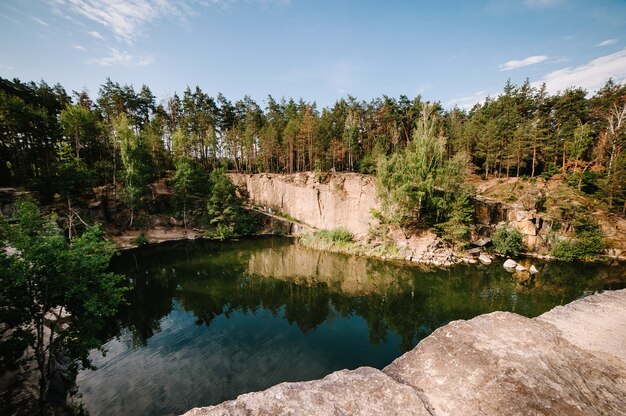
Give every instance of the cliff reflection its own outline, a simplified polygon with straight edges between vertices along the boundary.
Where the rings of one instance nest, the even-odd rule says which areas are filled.
[[[528,316],[535,316],[557,305],[579,297],[586,290],[595,290],[623,284],[623,270],[596,266],[575,266],[556,263],[543,265],[542,273],[529,285],[521,285],[499,266],[484,268],[461,266],[449,269],[424,270],[412,265],[390,263],[377,260],[310,250],[285,239],[274,238],[221,243],[203,241],[169,244],[127,253],[116,262],[115,269],[132,277],[133,287],[129,294],[129,305],[120,315],[119,325],[131,330],[136,345],[141,346],[160,329],[160,320],[171,312],[173,301],[177,299],[185,310],[193,312],[197,325],[210,325],[217,316],[229,317],[234,310],[254,314],[260,307],[276,316],[282,313],[288,322],[297,325],[303,333],[314,330],[325,321],[340,317],[360,316],[368,322],[370,343],[386,342],[389,331],[401,337],[401,350],[406,351],[438,327],[454,319],[464,319],[495,310],[509,310]]]
[[[459,267],[443,270],[426,270],[410,265],[311,251],[282,238],[219,243],[202,241],[165,244],[127,252],[117,258],[112,268],[128,276],[132,288],[128,293],[128,303],[109,330],[109,340],[103,347],[110,352],[105,356],[93,351],[92,358],[98,370],[82,370],[77,380],[87,410],[93,414],[180,414],[190,407],[218,403],[246,392],[260,390],[281,382],[320,378],[335,370],[362,366],[383,367],[437,328],[452,320],[465,319],[496,310],[514,311],[527,316],[535,316],[559,304],[568,302],[592,290],[625,287],[624,268],[540,263],[541,274],[529,283],[520,284],[498,264],[488,268]]]

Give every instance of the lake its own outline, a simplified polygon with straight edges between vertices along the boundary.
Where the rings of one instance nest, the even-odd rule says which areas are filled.
[[[200,240],[169,243],[127,251],[114,259],[111,269],[128,276],[131,288],[128,293],[128,305],[122,308],[106,336],[106,356],[95,350],[90,356],[97,370],[82,370],[77,378],[81,400],[91,415],[147,414],[154,415],[180,414],[193,407],[216,404],[247,392],[261,390],[281,382],[317,379],[337,370],[362,366],[384,367],[438,328],[448,322],[498,310],[512,311],[525,316],[534,317],[554,307],[598,291],[626,288],[626,267],[532,261],[541,272],[529,282],[520,283],[496,261],[492,266],[459,266],[443,269],[316,251],[301,246],[286,238],[265,238],[238,241],[218,242]]]

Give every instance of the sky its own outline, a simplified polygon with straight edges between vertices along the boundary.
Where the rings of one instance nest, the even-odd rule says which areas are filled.
[[[69,92],[87,90],[94,99],[107,77],[121,84],[148,85],[160,102],[195,85],[214,97],[219,91],[232,101],[248,95],[263,105],[268,95],[314,101],[322,108],[349,94],[367,101],[384,94],[392,97],[421,95],[425,100],[440,101],[445,108],[466,107],[500,93],[507,79],[518,85],[528,78],[535,86],[545,82],[551,94],[575,85],[593,93],[611,77],[615,82],[626,82],[626,0],[474,0],[470,1],[332,0],[1,0],[0,5],[0,77],[60,84]]]

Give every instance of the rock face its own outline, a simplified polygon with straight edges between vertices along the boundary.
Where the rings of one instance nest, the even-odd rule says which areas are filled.
[[[419,396],[413,388],[397,382],[378,370],[366,367],[362,367],[352,371],[342,370],[331,374],[320,380],[296,383],[283,383],[262,392],[242,395],[237,399],[212,408],[198,408],[187,412],[185,416],[196,416],[213,415],[217,416],[236,415],[356,415],[360,414],[383,415],[397,415],[400,408],[405,415],[428,416],[429,414]]]
[[[353,173],[331,174],[320,174],[309,172],[288,175],[274,174],[242,174],[232,173],[228,175],[235,184],[245,189],[251,202],[271,208],[279,213],[286,214],[299,220],[312,227],[321,229],[346,228],[359,237],[367,234],[369,227],[378,223],[370,211],[380,207],[376,199],[376,189],[373,177]]]
[[[397,414],[420,415],[626,415],[626,289],[592,296],[552,310],[532,320],[512,313],[496,312],[465,321],[455,321],[437,330],[411,351],[405,354],[381,371],[364,367],[352,371],[342,370],[319,380],[296,383],[283,383],[262,392],[245,394],[234,400],[210,407],[194,409],[185,414],[189,416],[222,415],[342,415],[346,414],[375,415]]]

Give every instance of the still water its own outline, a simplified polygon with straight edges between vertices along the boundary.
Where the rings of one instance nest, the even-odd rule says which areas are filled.
[[[531,283],[520,284],[497,263],[489,267],[461,266],[443,270],[309,250],[283,237],[222,243],[203,241],[171,243],[129,251],[114,259],[113,269],[128,276],[131,283],[127,306],[122,309],[104,347],[107,355],[95,351],[90,355],[97,370],[82,370],[77,381],[85,408],[93,415],[156,415],[179,414],[193,407],[215,404],[247,392],[261,390],[281,382],[320,378],[335,370],[363,366],[382,368],[441,326],[455,319],[468,319],[480,314],[498,310],[512,311],[531,317],[595,291],[626,287],[626,267],[617,267],[534,262],[541,272]]]

